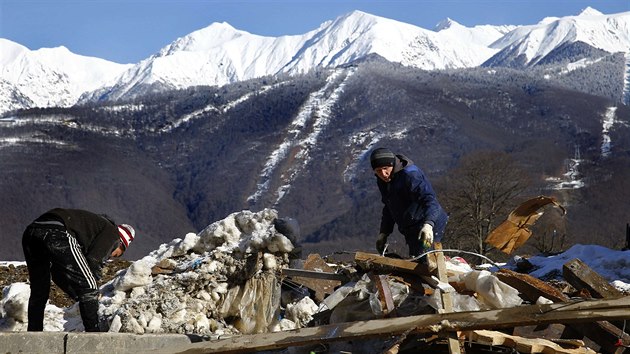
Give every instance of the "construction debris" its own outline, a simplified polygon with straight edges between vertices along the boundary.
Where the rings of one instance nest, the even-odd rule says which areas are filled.
[[[613,298],[622,296],[623,294],[613,286],[606,281],[603,277],[595,272],[579,259],[575,259],[564,264],[563,269],[563,278],[572,284],[576,284],[577,288],[586,290],[592,297],[599,298]]]
[[[555,353],[578,354],[587,354],[591,353],[595,354],[596,352],[588,348],[584,348],[584,343],[581,341],[565,341],[560,343],[577,346],[577,348],[565,348],[560,345],[549,340],[537,338],[533,339],[510,335],[501,332],[482,330],[468,332],[467,337],[471,340],[484,344],[492,346],[506,346],[514,349],[521,353]]]
[[[625,320],[630,319],[630,296],[614,287],[578,258],[568,259],[563,268],[565,287],[561,288],[531,275],[505,268],[489,267],[477,269],[458,257],[448,258],[442,252],[439,243],[432,262],[426,263],[385,257],[365,252],[356,252],[352,261],[339,263],[312,253],[302,263],[291,258],[295,245],[273,226],[278,216],[276,210],[266,209],[259,212],[242,211],[210,225],[198,234],[190,234],[164,245],[120,272],[100,290],[103,295],[99,312],[104,326],[111,332],[150,333],[181,333],[198,335],[206,339],[182,349],[182,353],[275,351],[290,353],[319,352],[403,353],[407,352],[492,353],[518,352],[527,353],[621,353],[630,343],[630,337],[626,332]],[[13,324],[10,330],[23,330],[26,308],[23,295],[28,287],[20,283],[6,288],[1,306],[3,317],[10,316]],[[531,339],[529,326],[545,334]],[[539,200],[531,209],[543,202]]]
[[[324,342],[345,341],[367,338],[389,338],[405,334],[419,334],[432,335],[443,330],[452,331],[472,331],[484,329],[499,329],[530,325],[540,325],[567,322],[584,322],[605,319],[622,319],[630,317],[630,297],[626,296],[615,300],[574,301],[567,303],[540,305],[530,305],[514,308],[474,312],[467,312],[413,316],[365,321],[356,321],[316,327],[304,328],[292,331],[242,336],[194,344],[185,353],[219,352],[224,353],[269,350],[293,347]]]
[[[499,250],[507,254],[511,254],[528,240],[532,233],[529,227],[533,225],[544,213],[540,210],[547,205],[551,204],[557,207],[562,211],[562,215],[566,215],[566,210],[553,197],[540,196],[527,200],[521,204],[509,214],[506,220],[492,231],[485,240],[486,243],[495,247]]]

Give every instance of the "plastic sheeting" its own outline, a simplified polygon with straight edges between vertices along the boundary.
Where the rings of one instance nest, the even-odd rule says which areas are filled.
[[[467,289],[475,291],[480,302],[490,308],[496,309],[513,307],[521,305],[523,300],[519,296],[518,290],[501,281],[490,272],[483,270],[481,271],[473,271],[462,275],[460,278],[465,284]]]
[[[244,334],[261,333],[267,332],[274,320],[279,309],[280,297],[280,285],[274,275],[269,273],[263,273],[258,277],[247,280],[242,286],[235,286],[229,289],[219,308],[221,317],[226,318],[231,317],[235,318],[234,327]]]

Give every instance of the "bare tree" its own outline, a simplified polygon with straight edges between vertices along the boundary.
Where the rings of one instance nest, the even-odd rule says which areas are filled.
[[[447,184],[442,198],[450,216],[447,231],[447,239],[450,246],[465,250],[474,251],[485,255],[484,240],[490,231],[504,220],[516,203],[516,199],[530,184],[527,172],[516,164],[510,155],[506,153],[493,151],[478,151],[464,156],[457,167],[446,179]]]
[[[544,213],[532,228],[532,235],[530,245],[538,251],[544,254],[551,254],[564,250],[567,245],[567,219],[559,208],[545,208]]]

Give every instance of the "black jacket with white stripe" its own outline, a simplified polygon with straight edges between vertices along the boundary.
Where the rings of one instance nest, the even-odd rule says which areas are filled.
[[[98,279],[101,275],[101,269],[104,261],[109,258],[112,252],[119,244],[119,237],[116,225],[105,217],[85,210],[77,209],[71,209],[55,208],[42,215],[37,221],[47,221],[54,220],[62,222],[65,226],[67,231],[76,238],[79,243],[92,271]]]

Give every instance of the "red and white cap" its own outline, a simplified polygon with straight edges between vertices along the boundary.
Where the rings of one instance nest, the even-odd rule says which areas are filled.
[[[129,245],[134,239],[135,235],[135,231],[132,226],[131,226],[127,224],[121,224],[117,226],[117,228],[121,243],[123,244],[126,250]]]

